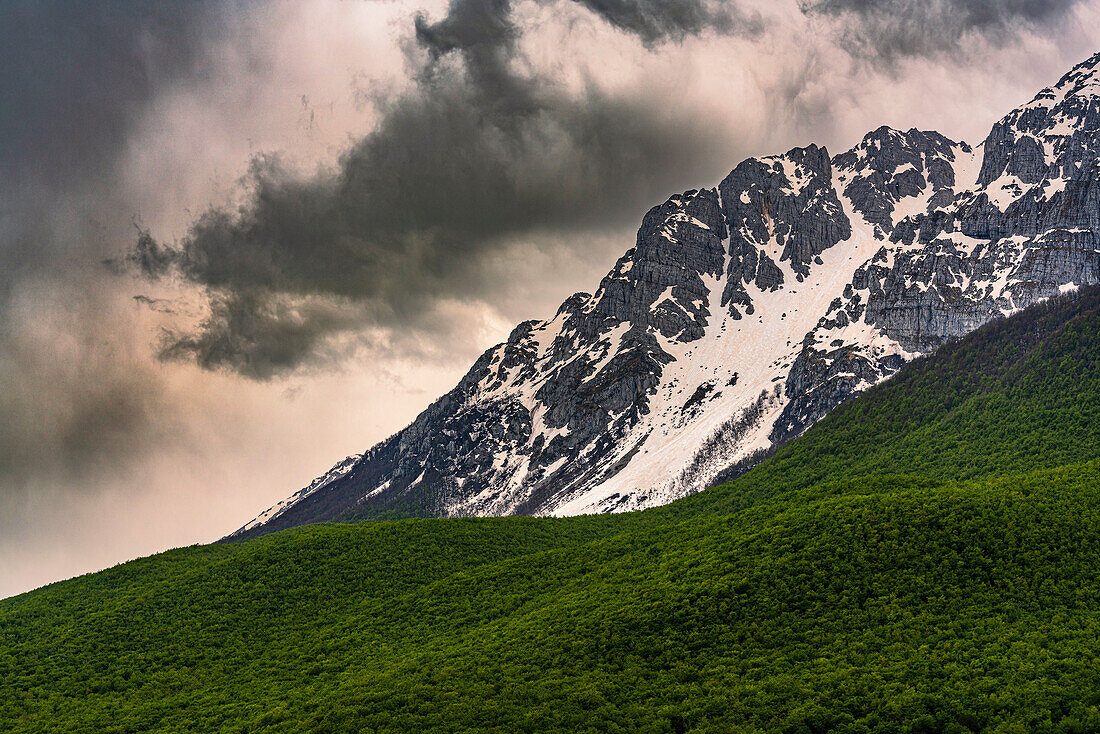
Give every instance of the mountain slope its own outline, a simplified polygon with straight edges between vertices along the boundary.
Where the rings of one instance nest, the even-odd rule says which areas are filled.
[[[1100,288],[1088,288],[988,325],[859,396],[738,480],[657,509],[583,517],[420,520],[303,527],[244,542],[173,551],[0,602],[0,729],[15,731],[577,731],[1093,731],[1099,726],[1096,660],[1100,646],[1100,416]]]
[[[826,482],[856,479],[867,475],[910,474],[945,480],[979,479],[1078,462],[1100,456],[1100,373],[1097,344],[1100,327],[1100,288],[1095,286],[1033,306],[1012,318],[995,321],[913,363],[886,382],[869,389],[861,398],[838,407],[798,440],[778,450],[775,455],[727,487],[734,491],[708,491],[657,510],[681,517],[733,511],[762,496],[805,489]]]
[[[678,194],[645,215],[637,239],[592,294],[577,293],[550,320],[520,323],[505,343],[486,351],[460,383],[403,430],[359,456],[354,456],[233,534],[238,539],[310,522],[337,518],[591,513],[657,506],[704,488],[722,469],[790,440],[842,402],[897,371],[903,363],[989,321],[1068,289],[1100,281],[1100,53],[997,123],[977,149],[931,132],[876,129],[851,150],[833,158],[817,145],[740,163],[717,187]]]

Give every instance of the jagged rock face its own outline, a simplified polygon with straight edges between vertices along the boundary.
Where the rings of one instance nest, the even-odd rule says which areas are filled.
[[[932,132],[878,129],[835,159],[816,145],[741,163],[716,187],[679,194],[645,214],[635,245],[621,257],[593,295],[578,293],[566,300],[551,320],[520,323],[505,342],[484,353],[461,382],[403,430],[360,456],[352,456],[233,535],[241,538],[303,523],[347,517],[434,516],[603,512],[651,506],[697,491],[731,464],[739,467],[800,433],[842,401],[896,372],[907,361],[991,320],[1076,286],[1100,282],[1100,54],[998,122],[977,149]]]
[[[627,322],[640,329],[653,326],[663,337],[689,341],[702,337],[707,324],[708,290],[701,276],[720,277],[725,263],[725,227],[716,192],[712,190],[690,191],[650,210],[644,218],[635,247],[621,258],[615,270],[601,283],[593,313],[603,315],[620,323]]]
[[[897,221],[917,208],[924,209],[948,202],[954,199],[955,167],[960,157],[973,154],[971,148],[964,144],[956,144],[938,133],[913,130],[903,133],[883,126],[866,136],[854,149],[837,157],[835,163],[842,192],[867,222],[877,225],[881,233],[889,234]],[[899,211],[898,204],[904,200],[907,204]]]
[[[761,291],[776,291],[785,283],[784,271],[776,263],[788,263],[798,283],[808,275],[811,264],[820,262],[819,254],[850,236],[851,226],[832,185],[832,164],[825,149],[811,146],[792,150],[783,156],[746,160],[736,167],[718,187],[731,239],[729,246],[730,259],[722,302],[736,319],[741,317],[741,309],[750,316],[754,311],[753,300],[744,286],[751,284]]]
[[[808,338],[787,382],[788,404],[771,437],[778,442],[794,436],[825,414],[837,401],[897,371],[900,361],[857,342],[853,351],[842,333],[861,320],[909,355],[934,350],[948,338],[963,335],[995,317],[1025,307],[1066,287],[1095,283],[1100,275],[1100,79],[1097,55],[997,123],[978,152],[933,135],[911,131],[903,136],[879,130],[867,137],[856,152],[837,156],[836,167],[853,171],[845,188],[855,208],[890,234],[889,242],[855,273],[850,286]],[[954,175],[926,176],[932,194],[909,192],[910,200],[924,205],[888,222],[884,217],[892,198],[877,195],[887,187],[862,180],[857,165],[868,147],[884,151],[910,175],[917,166],[913,152],[921,147],[926,169],[951,162]],[[876,181],[887,166],[873,165]],[[834,340],[843,345],[832,349],[825,346]],[[816,383],[805,381],[810,373],[818,376]]]

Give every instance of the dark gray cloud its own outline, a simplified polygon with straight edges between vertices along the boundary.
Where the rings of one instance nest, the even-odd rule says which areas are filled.
[[[960,50],[960,44],[968,38],[982,37],[997,43],[1007,42],[1026,29],[1060,21],[1081,0],[799,0],[803,13],[837,16],[842,19],[841,36],[847,48],[860,54],[889,59],[908,56],[925,56]]]
[[[211,299],[210,314],[197,332],[180,334],[165,332],[160,353],[162,358],[192,360],[205,369],[226,368],[250,378],[264,380],[318,358],[318,335],[349,331],[361,326],[364,319],[358,309],[322,299],[295,300],[263,290],[248,289],[215,293]]]
[[[383,103],[382,123],[344,154],[335,170],[305,180],[285,170],[275,156],[257,156],[248,175],[248,201],[240,210],[211,209],[201,216],[178,246],[166,247],[143,234],[128,259],[147,275],[158,276],[170,271],[211,290],[212,314],[195,333],[171,336],[161,352],[168,358],[193,357],[205,368],[226,368],[257,379],[269,377],[315,359],[328,336],[354,328],[353,317],[397,329],[428,329],[440,299],[474,299],[501,287],[487,272],[484,259],[512,245],[517,236],[535,232],[572,233],[582,248],[584,228],[612,226],[635,220],[649,203],[666,194],[670,177],[688,180],[710,164],[714,145],[702,120],[652,107],[647,100],[613,97],[592,87],[580,95],[564,93],[553,81],[515,71],[517,32],[508,0],[453,0],[447,16],[434,24],[421,15],[415,19],[415,47],[410,54],[418,82],[414,92]],[[695,0],[670,3],[585,2],[608,20],[650,42],[696,32],[716,21],[725,32],[756,32],[755,22],[734,26],[731,12],[713,11]],[[295,300],[319,296],[355,302],[359,307],[295,308]]]
[[[164,419],[167,411],[157,371],[134,348],[134,335],[110,334],[108,316],[113,310],[100,293],[37,282],[32,299],[25,293],[7,308],[0,332],[0,375],[5,389],[0,390],[0,493],[18,489],[32,476],[49,475],[70,483],[78,492],[96,468],[120,465],[137,451],[164,438],[171,429]],[[83,315],[98,314],[103,324]]]
[[[599,15],[613,25],[636,35],[648,44],[669,40],[680,40],[689,35],[696,35],[708,30],[724,34],[733,33],[754,35],[763,31],[763,23],[757,14],[743,9],[735,2],[728,0],[716,0],[710,3],[699,0],[575,0],[590,10]]]
[[[148,0],[84,3],[42,3],[31,0],[13,0],[0,4],[0,97],[4,101],[0,121],[0,166],[4,179],[4,215],[0,230],[4,246],[0,251],[0,296],[9,291],[17,272],[56,265],[50,259],[71,245],[70,238],[58,235],[58,198],[79,192],[82,187],[111,181],[119,154],[125,147],[136,120],[156,94],[172,82],[199,73],[202,65],[202,49],[225,33],[236,6],[210,2],[176,3]]]
[[[119,335],[111,318],[116,302],[90,274],[98,257],[112,248],[105,220],[119,216],[124,233],[131,214],[115,200],[118,166],[143,111],[166,86],[201,72],[205,47],[221,37],[236,6],[203,2],[181,4],[146,0],[96,3],[13,1],[0,3],[0,141],[0,372],[0,481],[4,488],[38,471],[80,477],[93,465],[120,459],[157,437],[164,407],[156,373],[127,348],[132,335]]]
[[[91,3],[69,2],[43,3],[32,0],[11,0],[0,4],[0,27],[4,36],[0,49],[0,97],[19,102],[18,108],[8,107],[0,118],[0,135],[6,144],[0,147],[0,161],[6,176],[31,177],[63,185],[74,172],[100,172],[111,167],[136,115],[165,83],[195,71],[201,48],[219,31],[207,22],[210,3],[168,3],[155,0]]]
[[[754,35],[763,31],[763,23],[758,13],[744,10],[736,0],[573,0],[613,26],[636,36],[648,44],[681,40],[688,36],[710,31],[722,34]],[[447,17],[433,26],[420,16],[416,23],[417,36],[422,43],[439,51],[495,47],[501,47],[513,41],[520,33],[511,20],[511,0],[452,0]]]

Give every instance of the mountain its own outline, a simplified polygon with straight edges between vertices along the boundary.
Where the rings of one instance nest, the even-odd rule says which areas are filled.
[[[999,121],[976,149],[933,132],[877,129],[851,150],[834,157],[815,145],[740,163],[717,187],[680,193],[644,215],[635,246],[624,253],[593,294],[579,293],[566,300],[551,320],[522,322],[503,343],[485,352],[456,387],[425,410],[411,425],[365,452],[354,456],[234,533],[237,539],[306,523],[340,518],[595,513],[657,506],[700,490],[732,464],[737,472],[801,433],[842,402],[897,372],[904,363],[986,323],[1059,293],[1100,280],[1100,53]]]
[[[16,732],[357,732],[460,731],[827,732],[1090,732],[1099,730],[1100,575],[1100,287],[1087,287],[994,321],[920,359],[843,405],[740,478],[664,506],[641,511],[574,517],[461,518],[308,525],[244,541],[175,550],[0,601],[0,730]]]

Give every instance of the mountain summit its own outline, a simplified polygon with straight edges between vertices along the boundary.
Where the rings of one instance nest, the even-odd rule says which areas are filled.
[[[411,425],[366,452],[348,459],[230,536],[236,539],[312,522],[350,517],[382,517],[600,513],[659,505],[700,490],[730,465],[748,466],[758,455],[800,434],[838,404],[896,372],[904,363],[990,321],[1066,290],[1100,282],[1100,65],[1099,53],[999,121],[976,148],[932,132],[879,128],[840,156],[814,145],[740,163],[717,187],[680,193],[645,214],[634,246],[621,257],[593,294],[575,293],[550,320],[522,322],[503,343],[486,351],[456,387],[425,410]]]

